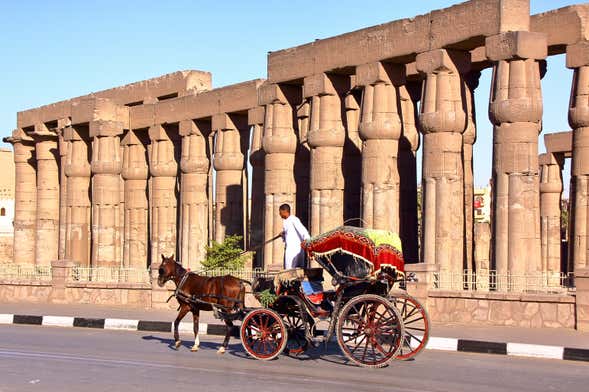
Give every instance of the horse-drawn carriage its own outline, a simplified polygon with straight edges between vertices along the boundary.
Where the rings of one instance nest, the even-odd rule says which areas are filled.
[[[245,308],[245,289],[242,281],[230,276],[210,278],[187,272],[172,258],[163,258],[159,271],[159,282],[161,286],[168,280],[174,280],[177,286],[174,295],[180,304],[180,312],[174,324],[176,347],[180,345],[177,326],[188,310],[194,314],[196,340],[192,350],[198,349],[198,317],[200,310],[213,310],[216,316],[224,320],[227,326],[227,333],[220,352],[224,352],[228,342],[233,321],[241,318],[240,337],[245,351],[254,358],[264,360],[273,359],[286,350],[289,355],[300,355],[310,346],[329,341],[334,335],[346,358],[359,365],[367,367],[382,367],[394,359],[409,359],[418,354],[426,345],[429,334],[429,323],[427,313],[420,303],[405,292],[406,277],[400,241],[397,235],[386,231],[343,226],[303,242],[301,246],[305,251],[313,268],[287,270],[272,276],[258,276],[252,284],[252,290],[265,306],[257,308]],[[331,276],[333,289],[309,293],[304,288],[321,286],[325,270]],[[322,335],[317,326],[326,324],[327,328]]]
[[[334,335],[345,356],[358,365],[369,367],[382,367],[394,359],[409,359],[418,354],[426,345],[429,334],[429,323],[426,311],[419,302],[404,291],[406,279],[400,241],[397,235],[386,231],[343,226],[305,241],[302,245],[311,263],[321,266],[316,268],[290,270],[277,274],[271,281],[271,286],[261,284],[261,279],[254,283],[253,292],[259,296],[263,289],[272,291],[275,297],[266,307],[249,311],[243,319],[240,334],[243,347],[253,357],[264,360],[272,359],[285,350],[292,355],[298,355],[318,341],[329,341]],[[319,297],[312,298],[303,291],[303,281],[322,282],[324,270],[331,276],[333,290],[321,291]],[[318,340],[316,326],[323,322],[327,324],[327,331]]]

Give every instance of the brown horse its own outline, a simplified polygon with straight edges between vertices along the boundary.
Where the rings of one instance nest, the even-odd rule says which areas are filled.
[[[175,296],[180,306],[178,315],[174,322],[174,331],[175,347],[179,348],[181,344],[179,337],[178,328],[179,323],[190,310],[193,314],[195,340],[191,351],[199,351],[199,317],[200,311],[215,311],[221,315],[226,325],[226,333],[224,341],[217,353],[224,354],[229,341],[233,325],[231,316],[243,311],[245,296],[245,287],[242,280],[229,275],[218,277],[205,277],[192,272],[188,272],[182,265],[174,260],[174,256],[168,257],[161,255],[162,262],[158,270],[158,286],[163,287],[167,281],[172,280],[176,286]]]

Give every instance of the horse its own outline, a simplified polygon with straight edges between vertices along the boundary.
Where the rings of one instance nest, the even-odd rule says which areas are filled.
[[[218,349],[218,354],[224,354],[228,345],[233,325],[232,319],[244,310],[245,296],[245,281],[229,275],[218,277],[211,277],[201,276],[193,272],[187,271],[181,264],[174,260],[174,255],[167,257],[161,254],[162,262],[158,269],[158,286],[163,287],[167,281],[172,280],[176,286],[175,296],[180,306],[178,315],[174,322],[174,331],[175,349],[179,348],[181,344],[179,337],[178,328],[180,322],[190,310],[193,315],[193,319],[195,339],[190,351],[194,352],[198,351],[200,343],[198,334],[199,330],[199,319],[200,311],[213,311],[217,314],[222,313],[226,328],[226,334],[222,346]]]

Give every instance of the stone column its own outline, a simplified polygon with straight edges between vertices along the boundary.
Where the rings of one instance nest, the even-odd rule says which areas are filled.
[[[462,148],[463,144],[462,135],[466,127],[466,108],[463,99],[463,83],[459,75],[469,68],[470,59],[467,53],[442,50],[435,50],[417,55],[416,62],[418,71],[427,75],[423,87],[419,120],[424,141],[422,190],[425,202],[422,209],[423,227],[423,259],[425,263],[436,264],[442,273],[460,274],[463,270],[464,238],[464,214]]]
[[[574,71],[569,109],[569,123],[573,131],[570,199],[571,203],[571,208],[569,239],[569,272],[589,268],[589,244],[588,240],[589,232],[588,226],[589,222],[589,43],[583,42],[567,47],[567,67],[575,70]]]
[[[68,145],[64,168],[64,172],[67,179],[66,195],[65,232],[66,237],[64,258],[84,267],[90,267],[90,251],[91,213],[90,188],[91,166],[89,161],[88,140],[87,129],[83,132],[81,127],[74,127],[70,126],[64,129],[64,140]]]
[[[117,268],[122,266],[122,249],[120,249],[120,230],[121,225],[120,218],[120,177],[122,166],[122,161],[120,155],[120,135],[124,132],[122,123],[114,121],[90,121],[90,136],[92,140],[92,159],[91,163],[92,181],[92,252],[91,263],[92,267],[112,267]]]
[[[252,167],[252,177],[251,184],[252,186],[250,204],[251,202],[250,229],[250,248],[260,246],[264,241],[264,228],[265,220],[264,215],[265,206],[264,177],[265,167],[264,163],[265,157],[265,153],[263,147],[263,139],[265,108],[261,106],[248,111],[248,124],[252,129],[252,137],[251,146],[249,154],[249,160]],[[258,267],[263,267],[263,249],[260,248],[255,252],[254,265]]]
[[[244,213],[243,196],[243,169],[245,164],[240,131],[247,128],[247,120],[237,116],[231,116],[227,114],[219,114],[212,117],[212,129],[217,132],[213,163],[216,171],[215,196],[215,241],[221,243],[227,235],[238,235],[243,236],[243,217]]]
[[[35,261],[37,265],[51,265],[51,262],[58,259],[59,234],[59,160],[57,140],[57,135],[49,131],[43,123],[35,124],[35,130],[33,134],[35,141],[35,152],[37,163],[37,205],[35,251]]]
[[[540,154],[539,160],[540,168],[540,215],[541,251],[542,271],[552,277],[556,276],[560,273],[561,267],[561,195],[563,188],[561,172],[564,158],[562,156],[557,157],[550,153]]]
[[[575,270],[576,299],[575,303],[576,311],[576,327],[578,331],[585,332],[589,332],[589,268],[579,268]]]
[[[15,203],[14,226],[14,263],[34,265],[35,261],[36,218],[37,200],[35,145],[32,138],[26,134],[22,129],[17,129],[13,131],[12,136],[5,140],[13,145],[14,152],[15,172]]]
[[[64,138],[64,131],[66,126],[70,125],[70,120],[69,119],[64,119],[58,120],[58,147],[60,159],[59,167],[60,167],[60,191],[59,228],[59,241],[58,258],[61,260],[65,258],[66,238],[66,218],[67,186],[67,177],[65,173],[65,168],[67,151],[69,144]]]
[[[208,173],[210,163],[207,148],[207,138],[210,131],[210,124],[196,123],[192,120],[180,121],[180,135],[182,139],[182,154],[180,164],[181,172],[181,223],[180,246],[180,259],[184,267],[199,270],[201,263],[205,258],[208,241]]]
[[[491,268],[490,256],[491,236],[490,222],[476,222],[474,225],[474,239],[473,243],[474,253],[474,268],[477,272],[486,271],[488,272]]]
[[[362,227],[362,215],[361,211],[362,197],[362,141],[359,130],[360,118],[360,109],[361,91],[355,88],[357,84],[355,75],[352,75],[350,84],[353,88],[347,94],[344,100],[346,139],[344,145],[342,168],[344,173],[344,218],[345,224]]]
[[[538,164],[538,136],[541,129],[542,103],[539,65],[537,61],[546,57],[547,47],[545,34],[520,31],[499,34],[486,39],[486,55],[494,64],[493,77],[489,115],[494,126],[493,177],[493,231],[495,267],[499,275],[509,273],[516,275],[541,272]]]
[[[127,268],[146,269],[149,263],[148,256],[149,252],[148,227],[148,191],[147,186],[149,171],[147,161],[146,136],[130,129],[121,141],[123,148],[123,164],[121,174],[124,181],[124,225],[123,266]]]
[[[473,146],[476,140],[476,119],[474,95],[475,90],[478,86],[480,75],[480,71],[472,71],[464,76],[464,86],[467,120],[466,129],[463,134],[463,158],[464,180],[464,223],[465,253],[464,257],[466,269],[470,272],[475,271],[474,258],[474,209],[473,205],[474,199],[473,153]]]
[[[419,134],[416,124],[417,110],[417,104],[421,90],[421,83],[412,82],[399,86],[398,92],[400,103],[402,122],[402,134],[399,140],[399,149],[397,161],[400,178],[400,237],[402,242],[404,259],[406,263],[417,263],[419,259],[419,251],[417,206],[417,176],[416,153],[420,143]]]
[[[293,125],[293,113],[289,98],[293,97],[296,92],[294,88],[272,84],[262,86],[258,91],[258,103],[266,106],[264,125],[263,146],[265,154],[265,212],[264,216],[265,240],[267,241],[282,231],[282,220],[279,215],[278,210],[280,205],[285,203],[289,204],[294,214],[297,208],[296,197],[296,186],[294,174],[295,154],[297,147],[297,139]],[[279,239],[267,244],[264,251],[264,264],[267,269],[283,269],[284,243]]]
[[[158,265],[161,259],[160,255],[170,256],[177,254],[176,247],[177,217],[177,185],[178,165],[173,137],[162,125],[156,125],[149,128],[149,135],[151,143],[149,163],[151,178],[150,208],[151,244],[151,265]]]
[[[342,120],[342,104],[340,95],[349,89],[349,78],[334,75],[318,74],[304,78],[304,96],[311,99],[311,108],[308,141],[311,151],[310,185],[311,205],[310,232],[313,236],[333,229],[343,224],[344,186],[344,176],[342,170],[343,148],[346,136]]]
[[[363,141],[362,158],[362,218],[366,227],[391,231],[399,234],[399,184],[399,175],[397,159],[402,128],[400,116],[398,110],[398,92],[391,79],[399,82],[399,78],[404,76],[404,71],[401,67],[379,62],[360,66],[356,70],[358,84],[364,87],[362,103],[362,118],[360,124],[360,135]]]
[[[305,227],[309,228],[310,202],[310,147],[308,143],[308,137],[310,114],[310,102],[306,98],[296,109],[296,113],[295,132],[298,137],[298,142],[295,154],[294,171],[294,179],[296,186],[296,207],[297,216],[301,221]],[[299,95],[302,93],[301,89],[296,89]],[[298,101],[299,103],[302,99],[302,96]]]

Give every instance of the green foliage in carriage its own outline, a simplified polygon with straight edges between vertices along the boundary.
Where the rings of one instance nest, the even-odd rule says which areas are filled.
[[[258,294],[257,296],[260,303],[264,308],[266,308],[270,305],[275,302],[278,297],[274,294],[268,289],[266,289]]]
[[[399,235],[395,233],[388,231],[384,230],[368,229],[364,229],[365,234],[368,238],[372,240],[376,247],[377,246],[383,244],[389,245],[400,251],[402,250],[402,244]]]
[[[202,262],[202,266],[207,270],[214,269],[233,269],[238,270],[244,268],[245,256],[241,254],[243,251],[240,245],[243,237],[236,235],[230,235],[225,237],[224,241],[220,243],[213,241],[212,246],[206,248],[206,259]]]

